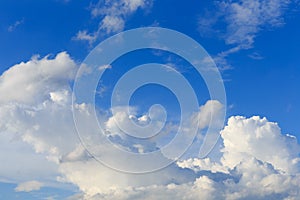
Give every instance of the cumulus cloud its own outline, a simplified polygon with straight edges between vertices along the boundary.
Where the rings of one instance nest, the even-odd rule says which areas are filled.
[[[144,9],[151,6],[153,0],[101,0],[92,6],[91,10],[91,14],[93,18],[101,18],[101,19],[98,25],[98,29],[90,34],[87,30],[82,30],[77,33],[75,39],[80,40],[85,40],[92,43],[98,38],[100,34],[107,34],[116,33],[124,30],[126,22],[127,17],[134,13],[139,9]]]
[[[20,192],[29,192],[37,190],[41,190],[40,189],[43,185],[43,183],[36,181],[27,181],[29,182],[24,182],[19,184],[15,189],[15,191]]]
[[[74,137],[75,129],[73,125],[70,101],[71,89],[69,83],[73,78],[76,70],[76,64],[66,52],[58,53],[53,59],[48,56],[41,59],[35,57],[28,61],[15,65],[10,68],[0,76],[0,93],[6,95],[1,95],[0,102],[0,135],[1,139],[4,143],[1,147],[1,152],[7,152],[10,156],[0,153],[1,163],[7,163],[1,166],[1,175],[8,181],[21,181],[30,177],[37,178],[43,177],[49,181],[55,181],[55,177],[58,175],[55,163],[59,162],[60,156],[65,154],[73,150],[76,143],[76,137]],[[20,162],[25,163],[18,167],[14,165]],[[19,156],[21,151],[24,156]],[[4,174],[10,174],[9,178]],[[29,143],[32,147],[27,147]],[[18,175],[15,171],[19,171]],[[5,166],[9,164],[12,166]]]
[[[261,118],[257,116],[247,119],[244,117],[235,116],[237,117],[231,117],[228,121],[228,125],[221,132],[224,144],[224,150],[223,148],[224,155],[222,160],[223,164],[232,168],[244,159],[246,159],[250,156],[271,164],[276,169],[292,174],[298,171],[299,169],[298,163],[300,150],[296,138],[286,135],[282,135],[279,127],[276,123],[270,122],[265,118]]]
[[[43,186],[47,186],[47,181],[57,181],[57,183],[71,183],[79,188],[82,194],[78,194],[72,198],[89,199],[155,199],[159,198],[170,199],[272,199],[296,199],[300,197],[299,154],[299,144],[294,136],[282,134],[278,124],[257,116],[249,118],[238,116],[234,116],[228,119],[227,125],[220,131],[222,147],[218,151],[218,157],[211,156],[201,159],[196,157],[182,158],[164,169],[154,172],[142,174],[123,173],[112,169],[96,161],[81,144],[77,137],[72,115],[71,97],[72,91],[70,85],[74,78],[76,64],[67,53],[63,52],[52,58],[46,57],[41,59],[33,58],[29,61],[13,66],[0,76],[0,92],[6,95],[0,97],[0,163],[1,180],[19,183],[15,191],[26,191],[37,190]],[[107,131],[105,136],[137,153],[143,153],[161,148],[157,140],[151,140],[142,142],[121,136],[121,131],[115,122],[116,120],[129,127],[129,119],[141,125],[148,125],[150,116],[146,113],[141,116],[132,111],[130,116],[124,114],[124,108],[118,108],[114,114],[100,114],[102,119],[100,123]],[[186,135],[190,126],[195,125],[193,120],[199,120],[199,129],[205,129],[210,123],[213,115],[216,120],[224,106],[218,102],[211,100],[199,108],[199,111],[189,118],[190,122],[185,124]],[[97,128],[89,124],[93,106],[83,103],[74,106],[80,115],[80,119],[86,122],[85,130],[98,134]],[[12,166],[21,158],[25,165],[25,171],[28,176],[21,176],[15,171],[23,169]],[[169,124],[162,134],[167,135],[179,127],[175,124]],[[91,138],[94,146],[97,146],[105,152],[110,149]],[[145,164],[151,165],[155,161],[148,160]],[[218,125],[219,121],[217,120],[211,124]],[[111,159],[125,159],[118,156]],[[44,183],[36,182],[31,180],[38,180]],[[39,167],[33,167],[38,163]]]
[[[223,156],[217,161],[213,161],[209,158],[203,159],[196,158],[180,161],[176,164],[180,167],[193,170],[197,178],[188,182],[176,184],[172,183],[161,185],[153,185],[141,187],[137,186],[135,187],[129,186],[111,190],[94,195],[89,199],[155,199],[159,198],[188,199],[194,200],[201,199],[286,199],[296,199],[300,197],[299,188],[300,177],[299,174],[299,167],[296,167],[298,159],[298,150],[299,146],[296,142],[294,137],[282,135],[277,124],[266,120],[265,118],[256,117],[248,118],[236,116],[230,118],[228,124],[222,132],[222,138],[224,142],[224,146],[222,150]],[[277,160],[273,160],[274,157],[281,157],[282,163],[278,165]],[[286,166],[285,158],[289,158],[289,167]],[[268,151],[270,147],[274,151]],[[228,154],[234,154],[230,158]],[[267,147],[262,149],[262,145]],[[281,148],[276,148],[278,144]],[[235,146],[233,151],[231,146]],[[279,151],[282,150],[283,154]]]
[[[0,93],[6,95],[2,95],[0,99],[0,103],[14,102],[18,103],[35,104],[47,98],[50,92],[55,89],[64,90],[67,85],[68,81],[70,81],[74,75],[75,71],[75,63],[66,52],[61,52],[53,59],[49,59],[49,55],[39,60],[37,56],[33,57],[30,61],[21,63],[13,66],[8,70],[3,73],[0,78]]]
[[[221,132],[221,136],[223,141],[222,156],[219,160],[213,161],[209,158],[200,160],[196,158],[177,162],[180,167],[192,169],[196,172],[201,174],[202,170],[214,173],[210,178],[214,180],[216,186],[218,184],[218,192],[222,199],[294,199],[299,198],[299,151],[299,145],[295,137],[286,135],[282,135],[280,129],[276,123],[270,122],[265,118],[261,118],[257,116],[249,118],[239,116],[235,116],[228,119],[228,124]]]
[[[57,54],[54,58],[46,57],[41,59],[35,58],[27,62],[21,63],[14,66],[7,70],[0,78],[0,84],[1,92],[11,92],[7,96],[1,97],[0,110],[0,128],[2,137],[7,136],[9,140],[0,140],[8,145],[1,145],[1,152],[10,152],[11,149],[21,150],[20,145],[25,144],[31,144],[34,150],[28,152],[32,153],[28,156],[24,151],[20,151],[28,157],[23,157],[24,162],[29,164],[28,168],[33,170],[30,175],[37,179],[44,179],[53,181],[57,177],[59,182],[70,182],[80,187],[80,189],[89,195],[102,192],[109,188],[118,186],[120,188],[127,186],[144,186],[145,182],[150,185],[159,184],[165,184],[173,180],[175,174],[179,174],[176,179],[177,182],[186,182],[195,178],[191,170],[183,170],[175,166],[171,167],[166,171],[159,173],[160,179],[156,179],[156,175],[133,176],[120,173],[106,167],[102,165],[91,157],[81,145],[77,137],[72,115],[70,82],[73,80],[76,67],[74,62],[66,52]],[[35,174],[42,177],[34,177],[35,167],[31,166],[29,160],[33,160],[31,154],[35,155],[36,152],[39,155],[44,156],[45,160],[40,166],[46,166],[38,169],[52,170],[51,175],[46,177],[42,174]],[[82,115],[81,119],[89,121],[91,106],[85,104],[75,105],[75,107]],[[8,181],[23,182],[33,177],[21,177],[15,173],[10,173]],[[115,116],[107,117],[105,121],[108,129],[111,128],[115,125],[109,122],[123,112],[120,110]],[[26,91],[20,91],[17,95],[10,90],[17,90],[21,86],[26,88],[30,86],[32,90]],[[2,180],[10,168],[2,166],[1,170]],[[137,118],[137,121],[144,123],[148,120],[146,115]],[[2,163],[7,163],[7,154],[0,157]],[[9,138],[13,138],[20,142],[16,143],[11,143]],[[49,161],[54,164],[53,169],[47,166]],[[94,181],[89,182],[91,175],[95,177]],[[141,146],[135,146],[140,152]],[[12,160],[19,160],[17,157],[13,157]],[[144,146],[149,147],[151,142]],[[115,134],[119,131],[115,128]],[[12,165],[16,162],[8,162]],[[37,162],[31,162],[33,166]],[[117,120],[124,120],[122,117]],[[85,129],[90,130],[91,126]],[[16,156],[14,153],[9,156]],[[86,173],[87,169],[91,173]],[[104,172],[99,174],[99,170]],[[125,181],[120,181],[120,177]],[[15,144],[18,146],[10,146]]]

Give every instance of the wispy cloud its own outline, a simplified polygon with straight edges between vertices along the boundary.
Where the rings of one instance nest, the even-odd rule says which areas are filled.
[[[255,60],[260,60],[265,58],[260,54],[258,52],[254,52],[254,53],[248,55],[248,57],[249,57]]]
[[[260,30],[270,27],[278,27],[284,24],[283,14],[285,10],[290,3],[290,0],[271,0],[267,1],[261,0],[241,0],[239,1],[224,1],[220,3],[221,9],[227,13],[225,16],[225,20],[227,23],[227,29],[224,37],[226,44],[231,44],[238,45],[245,49],[253,47],[254,40]]]
[[[91,12],[91,16],[95,19],[101,18],[96,30],[91,32],[90,34],[88,30],[80,30],[76,35],[75,39],[80,40],[85,40],[92,44],[101,34],[105,35],[119,32],[124,30],[127,18],[129,16],[135,12],[139,9],[143,9],[152,6],[152,0],[101,0],[94,4],[90,7]]]
[[[24,19],[22,19],[15,22],[15,23],[9,26],[7,30],[9,31],[7,32],[12,32],[19,26],[24,23]]]
[[[235,1],[231,0],[224,0],[215,2],[217,11],[206,13],[206,16],[199,18],[199,30],[202,35],[214,33],[224,40],[229,47],[229,49],[218,54],[217,56],[217,60],[221,66],[228,65],[226,59],[229,55],[245,49],[249,49],[253,47],[256,38],[259,33],[264,30],[268,30],[274,28],[284,25],[284,14],[288,7],[293,1],[289,0],[239,0]]]
[[[239,0],[235,1],[229,0],[224,0],[216,2],[216,12],[209,12],[206,17],[201,17],[199,20],[199,28],[200,32],[204,33],[206,31],[213,31],[212,28],[217,29],[217,23],[224,23],[226,27],[222,26],[216,31],[220,33],[219,37],[223,38],[226,44],[240,46],[241,50],[242,49],[252,48],[255,38],[259,32],[265,29],[282,26],[284,23],[284,15],[285,11],[291,2],[290,0],[271,0],[267,1],[261,0]]]

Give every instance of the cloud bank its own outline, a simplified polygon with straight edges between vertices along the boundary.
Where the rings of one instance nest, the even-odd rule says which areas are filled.
[[[70,183],[79,188],[80,192],[69,199],[154,199],[222,199],[296,199],[300,198],[299,155],[299,145],[296,138],[290,135],[283,135],[277,123],[270,122],[265,118],[257,116],[248,118],[240,116],[233,116],[229,118],[227,124],[220,133],[221,148],[216,150],[213,156],[202,159],[192,156],[185,157],[159,171],[146,174],[134,174],[122,173],[111,169],[96,161],[83,147],[78,139],[72,116],[71,96],[72,90],[70,86],[77,68],[76,64],[66,52],[62,52],[53,57],[47,56],[41,59],[34,57],[30,61],[21,63],[11,67],[0,76],[0,93],[6,95],[1,95],[0,102],[0,135],[1,147],[0,162],[12,165],[5,168],[1,164],[0,180],[18,183],[16,191],[33,191],[54,182],[58,184]],[[109,130],[108,137],[115,137],[114,142],[118,142],[124,146],[130,146],[133,152],[146,152],[160,147],[155,141],[140,143],[138,146],[127,138],[122,138],[112,119],[118,119],[125,123],[129,120],[124,116],[121,109],[115,116],[102,113],[103,125]],[[200,119],[200,129],[204,129],[208,124],[212,114],[217,115],[222,106],[218,101],[207,101],[191,119]],[[80,111],[82,119],[89,120],[91,105],[81,104],[74,107]],[[14,161],[19,159],[20,153],[27,164],[26,169],[17,169],[13,167]],[[147,122],[147,115],[141,117],[129,116],[142,123]],[[27,176],[20,176],[11,170],[26,170]],[[177,126],[173,124],[165,132],[171,131]]]

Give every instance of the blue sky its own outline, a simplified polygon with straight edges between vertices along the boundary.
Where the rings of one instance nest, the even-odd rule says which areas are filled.
[[[173,0],[130,0],[114,1],[102,0],[82,1],[68,0],[22,1],[0,1],[0,93],[0,131],[3,147],[0,147],[0,163],[8,163],[0,168],[0,199],[58,199],[75,198],[116,199],[137,198],[155,199],[155,194],[162,194],[166,185],[174,183],[178,198],[196,199],[186,195],[195,193],[194,188],[202,181],[209,185],[211,190],[200,189],[204,199],[209,196],[213,199],[271,198],[280,199],[300,195],[294,192],[300,176],[299,158],[300,116],[299,90],[300,84],[300,51],[299,0],[271,0],[267,2],[260,0],[183,1]],[[70,110],[72,87],[77,69],[91,51],[101,42],[117,33],[130,29],[150,26],[168,28],[182,33],[192,38],[200,44],[214,60],[223,78],[227,99],[225,126],[220,131],[224,134],[204,167],[203,161],[193,162],[189,159],[196,159],[198,139],[185,158],[165,172],[166,178],[157,178],[157,181],[117,174],[101,167],[97,168],[83,148],[78,147]],[[110,113],[110,100],[113,87],[123,74],[137,65],[154,62],[168,64],[183,74],[192,86],[198,98],[200,123],[205,123],[206,109],[212,105],[213,115],[218,115],[219,104],[210,100],[209,94],[204,81],[188,62],[172,52],[148,49],[131,52],[119,58],[107,68],[97,88],[96,102],[100,123],[109,130],[111,140],[121,146],[136,151],[151,151],[158,148],[157,143],[164,144],[174,132],[181,115],[175,95],[167,88],[155,85],[147,85],[137,90],[129,103],[137,123],[148,123],[149,115],[148,110],[152,104],[161,103],[168,112],[168,124],[162,131],[163,136],[136,146],[137,141],[131,141],[129,136],[120,136],[111,120],[121,120],[124,126],[128,127],[126,120],[122,118],[123,107],[114,114]],[[244,186],[241,179],[238,192],[214,176],[215,172],[234,177],[228,169],[240,169],[239,173],[248,174],[246,167],[247,163],[233,165],[236,160],[244,160],[251,155],[251,166],[264,166],[268,174],[260,175],[261,179],[254,181],[258,185],[274,174],[280,174],[282,170],[296,178],[280,192],[274,186],[269,193],[263,190],[258,195],[254,192],[245,194],[241,192]],[[106,180],[122,177],[129,183],[119,180],[115,182],[103,183],[93,179],[88,185],[85,181],[84,173],[79,169],[85,169],[91,173],[102,171],[95,178]],[[247,137],[248,150],[236,145],[228,145]],[[27,164],[23,168],[14,166],[10,170],[10,165],[15,165],[21,156]],[[131,193],[126,187],[144,191],[144,195]],[[274,148],[278,154],[276,159],[265,152]],[[110,193],[102,188],[119,187],[120,191]],[[182,177],[173,181],[174,172],[181,173]],[[64,146],[63,141],[73,135],[68,145]],[[299,139],[290,139],[285,134],[292,135]],[[203,175],[201,170],[209,171],[210,175]],[[217,188],[223,192],[208,193]],[[262,137],[250,135],[262,132]],[[266,153],[261,153],[250,148],[257,148]],[[77,109],[90,109],[79,105]],[[150,187],[156,184],[160,187],[155,189]],[[163,194],[170,198],[172,192]],[[34,169],[46,168],[35,173]],[[15,189],[25,184],[23,189]],[[229,196],[236,191],[237,196]],[[282,181],[288,177],[279,177]],[[191,176],[189,170],[195,173]],[[29,112],[36,113],[29,116]]]

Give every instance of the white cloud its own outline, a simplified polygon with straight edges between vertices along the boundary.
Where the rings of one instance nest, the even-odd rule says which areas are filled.
[[[36,181],[27,181],[29,182],[24,182],[19,184],[15,189],[15,191],[20,192],[29,192],[37,190],[41,190],[40,189],[43,185],[43,183]]]
[[[300,194],[299,193],[299,184],[300,178],[299,174],[290,175],[276,170],[269,164],[265,162],[257,160],[253,157],[249,157],[248,159],[240,162],[230,174],[235,174],[236,178],[231,180],[230,179],[225,182],[223,182],[225,191],[224,192],[226,199],[276,199],[291,198],[299,198]]]
[[[27,181],[28,178],[35,179],[46,179],[53,182],[58,174],[57,165],[61,156],[73,150],[77,140],[74,136],[75,130],[73,124],[71,108],[70,104],[71,92],[69,84],[75,74],[76,66],[74,62],[67,53],[63,52],[56,55],[52,60],[48,57],[40,59],[35,58],[25,63],[23,62],[10,68],[0,76],[0,92],[3,94],[0,99],[0,137],[4,144],[1,145],[1,152],[6,152],[0,155],[0,162],[5,164],[1,165],[1,176],[8,181]],[[20,165],[17,163],[25,163]],[[30,144],[31,148],[27,146]]]
[[[27,191],[38,189],[43,185],[31,181],[36,180],[42,181],[47,187],[47,182],[56,180],[61,183],[71,183],[77,186],[83,194],[79,198],[88,199],[154,199],[160,198],[169,199],[262,199],[296,199],[300,197],[299,152],[299,145],[295,137],[282,134],[278,124],[269,121],[265,118],[255,117],[248,118],[237,116],[230,117],[227,125],[221,132],[223,146],[219,152],[220,156],[201,159],[194,157],[174,163],[168,167],[156,172],[145,174],[134,174],[124,173],[108,168],[93,159],[80,144],[77,138],[72,116],[71,97],[71,90],[69,82],[73,80],[76,65],[67,53],[60,53],[52,59],[48,57],[40,59],[34,58],[30,61],[16,65],[6,71],[0,78],[0,92],[8,95],[0,97],[0,163],[0,180],[10,181],[20,183],[15,191]],[[109,131],[108,136],[120,137],[114,142],[120,142],[127,147],[131,145],[137,153],[151,151],[159,146],[155,140],[141,143],[120,136],[118,128],[113,120],[118,120],[128,126],[127,120],[133,120],[141,124],[148,123],[148,113],[140,115],[135,112],[131,112],[131,116],[124,115],[124,109],[119,108],[114,116],[102,115],[102,123]],[[207,127],[212,116],[218,116],[223,107],[218,101],[208,101],[196,114],[189,119],[200,119],[200,129]],[[80,111],[80,118],[89,123],[91,106],[87,104],[81,104],[74,107]],[[164,134],[170,133],[177,125],[168,125],[173,128],[166,128]],[[97,130],[91,124],[86,130]],[[20,87],[26,88],[30,86],[31,90],[21,90]],[[107,151],[106,146],[95,144]],[[194,125],[193,120],[185,125]],[[29,143],[35,151],[28,147]],[[148,160],[149,164],[156,161]],[[21,161],[26,164],[21,165]],[[20,164],[20,167],[14,166]]]
[[[195,158],[191,158],[177,162],[177,165],[182,168],[187,168],[191,169],[196,172],[199,172],[205,170],[210,171],[213,173],[219,172],[226,173],[228,174],[229,172],[227,167],[222,165],[221,163],[214,162],[208,157],[203,159]]]
[[[202,35],[216,33],[219,37],[223,38],[226,44],[231,46],[229,49],[218,54],[215,58],[216,63],[220,66],[221,69],[228,69],[232,68],[226,59],[229,55],[244,49],[248,49],[253,47],[256,38],[261,31],[282,26],[284,23],[284,14],[288,7],[293,1],[291,0],[239,0],[235,1],[229,0],[224,0],[220,1],[217,1],[217,11],[209,14],[199,19],[199,30]]]
[[[282,135],[279,127],[276,123],[270,122],[265,118],[261,118],[257,116],[247,119],[244,117],[235,116],[237,117],[232,117],[228,120],[228,124],[221,133],[224,144],[224,149],[222,150],[224,154],[222,162],[225,166],[232,168],[242,161],[250,156],[260,160],[271,164],[277,170],[281,170],[288,173],[294,173],[299,170],[299,166],[297,166],[299,160],[298,156],[300,152],[299,146],[295,138],[284,135]]]
[[[164,185],[155,185],[144,187],[135,187],[137,188],[129,187],[120,189],[117,191],[112,189],[110,192],[96,195],[90,198],[85,198],[88,199],[95,200],[102,199],[106,200],[111,199],[121,200],[130,199],[136,200],[141,199],[149,200],[158,199],[185,199],[189,200],[208,199],[219,199],[217,188],[215,188],[215,184],[212,180],[205,176],[203,176],[193,181],[188,183],[180,184],[176,184],[172,183]]]
[[[70,182],[77,185],[84,194],[88,197],[96,195],[116,195],[123,192],[123,189],[130,188],[134,190],[137,188],[152,186],[163,186],[172,183],[181,184],[189,182],[195,180],[195,174],[191,170],[185,169],[186,170],[181,169],[175,165],[169,166],[169,167],[155,173],[137,174],[122,173],[102,165],[98,162],[92,159],[84,162],[77,161],[71,162],[66,162],[62,163],[60,167],[60,171],[62,174],[61,181],[65,181]],[[113,196],[116,198],[110,197],[110,199],[121,198],[121,196]]]
[[[98,25],[98,29],[92,33],[88,33],[88,31],[84,30],[79,31],[74,39],[81,40],[86,40],[92,43],[102,34],[107,34],[116,33],[124,30],[127,18],[127,17],[131,15],[139,9],[144,9],[151,6],[153,0],[101,0],[93,6],[92,5],[91,14],[93,18],[101,18],[101,19]]]
[[[200,31],[204,31],[208,29],[213,26],[216,28],[215,24],[222,20],[225,22],[226,26],[225,30],[221,32],[223,32],[223,36],[226,43],[236,45],[243,49],[252,47],[255,38],[260,31],[267,28],[272,27],[276,27],[281,26],[284,22],[283,16],[286,9],[292,1],[288,0],[271,0],[267,1],[261,0],[242,0],[234,1],[228,0],[225,0],[217,2],[218,11],[215,14],[213,18],[211,17],[207,19],[204,17],[199,20]]]
[[[97,38],[97,36],[94,32],[93,34],[87,32],[89,31],[85,30],[80,30],[73,39],[76,40],[88,41],[91,45]]]
[[[119,32],[123,30],[125,26],[125,22],[122,18],[114,16],[105,16],[101,23],[100,28],[100,30],[105,30],[105,31],[107,34]]]
[[[256,117],[248,118],[236,116],[229,119],[228,124],[222,132],[222,138],[224,142],[224,146],[221,153],[223,154],[219,160],[213,161],[209,158],[203,159],[193,158],[177,162],[177,164],[149,176],[145,175],[134,175],[119,173],[104,167],[100,169],[96,162],[92,160],[83,163],[81,162],[65,163],[62,168],[65,179],[77,184],[85,194],[82,198],[87,199],[154,199],[161,198],[184,199],[196,200],[200,198],[207,199],[294,199],[299,198],[299,187],[300,179],[298,161],[299,146],[294,137],[282,135],[277,124],[272,122],[268,122],[265,118]],[[187,171],[180,171],[177,167],[187,169]],[[83,177],[93,177],[93,179],[88,179]],[[90,169],[88,173],[83,169]],[[188,171],[189,168],[195,172]]]
[[[223,122],[221,116],[222,109],[224,109],[224,107],[219,101],[215,100],[208,100],[205,105],[201,106],[199,111],[195,119],[193,120],[197,120],[199,125],[199,128],[202,129],[208,127],[209,125],[217,127],[221,127],[219,126],[222,125]]]
[[[237,2],[231,2],[223,1],[221,5],[227,14],[225,17],[228,24],[227,29],[228,32],[226,33],[225,38],[226,43],[231,44],[236,44],[241,45],[245,48],[251,47],[257,34],[261,29],[269,26],[276,27],[282,25],[283,21],[283,14],[286,8],[289,4],[291,0],[272,0],[268,1],[258,0],[241,0]]]
[[[18,133],[15,135],[10,132],[4,131],[0,129],[0,181],[17,183],[26,181],[31,180],[46,180],[51,182],[55,181],[55,177],[59,175],[57,171],[57,165],[50,161],[48,161],[45,154],[36,154],[35,151],[30,144],[25,143],[20,137]],[[9,123],[8,126],[14,125]],[[15,121],[15,125],[19,122]],[[2,111],[0,108],[0,114]]]
[[[160,179],[153,175],[133,176],[120,173],[105,167],[91,158],[82,147],[77,139],[76,132],[72,116],[71,99],[71,90],[69,83],[73,78],[74,71],[76,67],[74,63],[66,53],[61,53],[51,60],[47,57],[39,60],[34,58],[30,61],[16,65],[7,70],[0,78],[0,87],[2,91],[8,91],[16,89],[21,86],[26,88],[29,84],[33,86],[29,96],[24,90],[22,95],[11,93],[11,95],[1,99],[0,110],[0,124],[1,136],[5,134],[16,139],[21,143],[13,143],[18,146],[1,145],[1,152],[6,152],[6,146],[23,152],[23,160],[28,164],[30,170],[30,164],[36,164],[36,162],[26,162],[29,160],[33,161],[31,155],[37,153],[45,158],[44,163],[39,163],[41,166],[37,169],[54,170],[51,173],[52,177],[36,174],[35,167],[31,166],[32,170],[29,177],[19,177],[20,175],[12,172],[9,175],[10,181],[21,182],[28,181],[29,178],[42,179],[47,179],[44,181],[53,181],[60,172],[59,181],[63,181],[70,182],[80,187],[80,189],[88,194],[92,194],[104,191],[109,187],[138,186],[146,184],[165,184],[172,181],[175,174],[181,173],[175,180],[179,182],[184,182],[195,179],[193,173],[189,170],[183,170],[175,166],[159,174]],[[82,119],[89,121],[91,106],[84,104],[75,106],[82,115]],[[31,151],[29,155],[24,154],[25,152],[20,150],[20,144],[31,144],[35,152]],[[14,154],[8,154],[12,151],[8,151],[5,155],[0,157],[1,162],[7,162],[7,156],[13,160],[19,158]],[[2,164],[1,173],[1,180],[5,177],[10,167],[4,168]],[[51,161],[57,168],[49,168],[47,161]],[[144,124],[146,116],[142,116],[138,121]],[[124,177],[124,182],[119,181],[118,177]],[[8,162],[12,166],[18,162]],[[89,130],[93,127],[89,126],[86,130]],[[13,172],[18,168],[11,168]],[[139,150],[142,148],[137,146],[135,147]],[[108,123],[110,118],[105,118]],[[151,142],[145,146],[151,146]],[[93,175],[95,179],[90,181]],[[100,169],[104,173],[99,173]],[[91,184],[95,184],[93,188]],[[6,144],[7,140],[3,142]]]
[[[21,63],[13,66],[8,70],[3,73],[0,78],[0,93],[6,95],[2,95],[0,99],[0,103],[9,103],[13,102],[31,104],[36,104],[47,98],[50,92],[57,89],[62,90],[67,86],[69,86],[68,81],[72,79],[75,73],[76,67],[75,63],[65,51],[56,55],[55,59],[49,59],[49,55],[39,60],[37,57],[33,57],[30,61]]]

